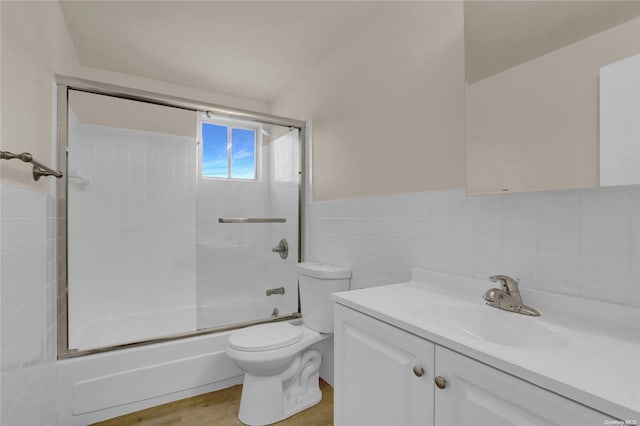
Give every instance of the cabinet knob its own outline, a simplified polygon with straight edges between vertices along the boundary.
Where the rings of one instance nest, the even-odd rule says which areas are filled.
[[[422,377],[423,376],[425,372],[423,368],[421,366],[417,365],[413,367],[413,371],[416,377]]]
[[[446,386],[446,379],[441,376],[436,376],[435,378],[435,382],[436,386],[440,389],[444,389]]]

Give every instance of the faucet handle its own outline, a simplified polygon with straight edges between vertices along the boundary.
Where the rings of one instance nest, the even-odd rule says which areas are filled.
[[[505,275],[495,275],[488,277],[492,282],[499,283],[506,292],[510,294],[515,292],[519,292],[519,280]]]

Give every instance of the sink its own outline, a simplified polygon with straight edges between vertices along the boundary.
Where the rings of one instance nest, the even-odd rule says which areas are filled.
[[[447,321],[447,326],[477,340],[518,348],[536,350],[556,350],[566,348],[569,343],[568,336],[540,321],[540,317],[530,317],[499,310],[488,306],[480,305],[475,305],[471,303],[442,303],[440,304],[428,304],[420,308],[420,316],[429,318],[433,317],[433,321]]]

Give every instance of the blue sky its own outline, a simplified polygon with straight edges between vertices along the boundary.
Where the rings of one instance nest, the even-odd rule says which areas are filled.
[[[227,178],[228,176],[227,127],[208,123],[203,123],[202,127],[203,149],[203,177],[214,177]],[[249,130],[232,128],[231,135],[232,141],[231,178],[242,179],[255,179],[255,130]]]

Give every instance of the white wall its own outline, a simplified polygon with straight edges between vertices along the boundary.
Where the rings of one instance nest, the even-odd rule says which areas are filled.
[[[1,42],[2,70],[2,127],[1,131],[2,149],[17,152],[27,151],[46,164],[51,161],[52,127],[54,120],[52,113],[52,85],[55,73],[71,73],[78,63],[57,2],[0,2],[2,10]],[[3,161],[1,178],[5,182],[10,182],[47,194],[51,183],[51,178],[43,179],[35,183],[30,175],[30,169],[20,161]]]
[[[275,114],[313,120],[314,199],[321,200],[463,187],[465,178],[465,109],[463,17],[462,2],[393,2],[384,12],[364,25],[353,38],[344,41],[334,53],[320,62],[300,81],[292,85],[273,101],[272,110]]]
[[[55,366],[57,329],[56,324],[56,278],[55,199],[46,195],[3,183],[0,187],[1,221],[1,241],[0,261],[2,265],[0,287],[2,307],[0,368],[2,377],[1,425],[12,426],[54,424],[56,415],[56,371]]]
[[[1,228],[1,253],[2,275],[0,289],[2,305],[0,312],[2,350],[0,366],[2,378],[0,424],[11,426],[55,424],[57,406],[55,361],[57,329],[56,306],[57,289],[56,284],[56,243],[55,202],[50,198],[51,178],[44,178],[37,182],[32,180],[30,167],[16,160],[2,162],[0,166],[2,211]],[[65,31],[61,16],[48,13],[58,7],[57,2],[34,8],[35,4],[0,2],[1,14],[1,123],[1,149],[17,152],[29,151],[46,164],[51,161],[54,115],[52,84],[54,71],[67,72],[74,59],[73,49],[64,39]]]
[[[160,93],[261,112],[267,112],[269,107],[266,103],[213,91],[209,92],[162,81],[83,66],[79,63],[58,2],[40,1],[29,2],[15,1],[2,1],[2,31],[1,44],[2,66],[2,150],[29,151],[44,162],[51,159],[52,94],[51,87],[56,73]],[[2,179],[43,192],[48,192],[50,180],[42,180],[35,183],[25,171],[24,165],[15,162],[4,162],[2,169]]]
[[[55,110],[53,85],[55,73],[63,74],[224,105],[263,112],[269,109],[265,103],[214,92],[208,92],[160,81],[81,66],[78,61],[58,2],[21,2],[1,1],[0,5],[1,29],[1,143],[2,149],[17,152],[29,151],[45,163],[54,163]],[[29,280],[35,280],[33,284],[16,292],[3,285],[8,282],[3,277],[0,292],[3,307],[0,313],[2,328],[2,382],[1,409],[2,425],[55,424],[56,390],[51,388],[54,371],[56,326],[55,308],[57,291],[51,277],[29,274]],[[3,199],[2,238],[3,257],[8,228],[26,229],[27,221],[4,218],[5,204],[13,209],[28,203],[35,197],[46,199],[54,182],[54,178],[44,178],[34,183],[29,167],[15,160],[0,163],[0,174],[3,184],[0,189]],[[5,356],[10,361],[12,348],[25,346],[29,344],[42,349],[41,370],[37,373],[31,358],[21,351],[11,362],[5,361]],[[47,260],[24,255],[23,251],[15,251],[20,254],[22,271],[38,271]],[[46,324],[36,325],[37,319],[24,320],[24,312],[37,312],[43,307],[47,307]],[[55,227],[50,222],[45,232],[40,224],[34,242],[43,242],[55,236]],[[44,220],[52,212],[41,207],[33,221]],[[5,195],[8,182],[21,188],[15,195]],[[9,307],[21,308],[21,317],[15,317]],[[6,275],[5,268],[9,263],[2,259],[2,277]],[[48,253],[45,259],[55,259],[57,255]],[[11,328],[17,332],[11,336],[5,331]],[[52,396],[55,401],[45,401]]]
[[[465,197],[463,190],[454,190],[312,203],[308,210],[310,231],[308,245],[308,258],[349,267],[353,270],[352,289],[361,288],[409,280],[412,266],[486,279],[489,275],[506,274],[522,279],[522,286],[626,305],[640,307],[640,188],[636,186],[625,187],[474,197]],[[479,298],[486,289],[478,289]]]
[[[313,119],[313,200],[308,207],[306,259],[349,267],[353,270],[352,289],[408,280],[413,266],[485,278],[499,272],[522,278],[522,285],[627,305],[640,306],[640,195],[635,187],[507,195],[470,198],[464,194],[464,95],[459,98],[456,89],[464,87],[464,78],[456,73],[465,66],[456,60],[456,52],[462,49],[455,32],[463,27],[456,12],[458,3],[422,3],[394,8],[387,22],[373,21],[300,82],[287,89],[272,105],[275,113]],[[597,115],[593,115],[597,90],[597,74],[576,80],[568,90],[579,90],[590,123],[575,143],[592,145]],[[590,184],[596,185],[597,162],[589,161]],[[637,33],[637,22],[616,30],[629,36]],[[395,68],[390,60],[404,54],[408,64]],[[386,37],[403,47],[390,54]],[[578,53],[583,61],[593,60],[584,49]],[[412,15],[398,24],[395,19],[408,12]],[[416,46],[405,37],[415,37],[423,44]],[[411,141],[423,141],[418,150]],[[403,90],[410,88],[419,100]],[[331,358],[331,349],[326,349],[325,358]],[[537,126],[542,133],[548,129],[543,125]],[[567,114],[555,114],[562,120]]]
[[[486,286],[478,289],[478,298],[493,285],[487,278],[491,275],[506,274],[521,279],[521,286],[637,307],[640,308],[640,186],[467,197],[462,189],[317,202],[307,205],[307,259],[348,267],[352,270],[351,290],[410,280],[411,267],[416,267],[486,279]],[[324,345],[322,377],[332,384],[333,346],[329,341]]]

